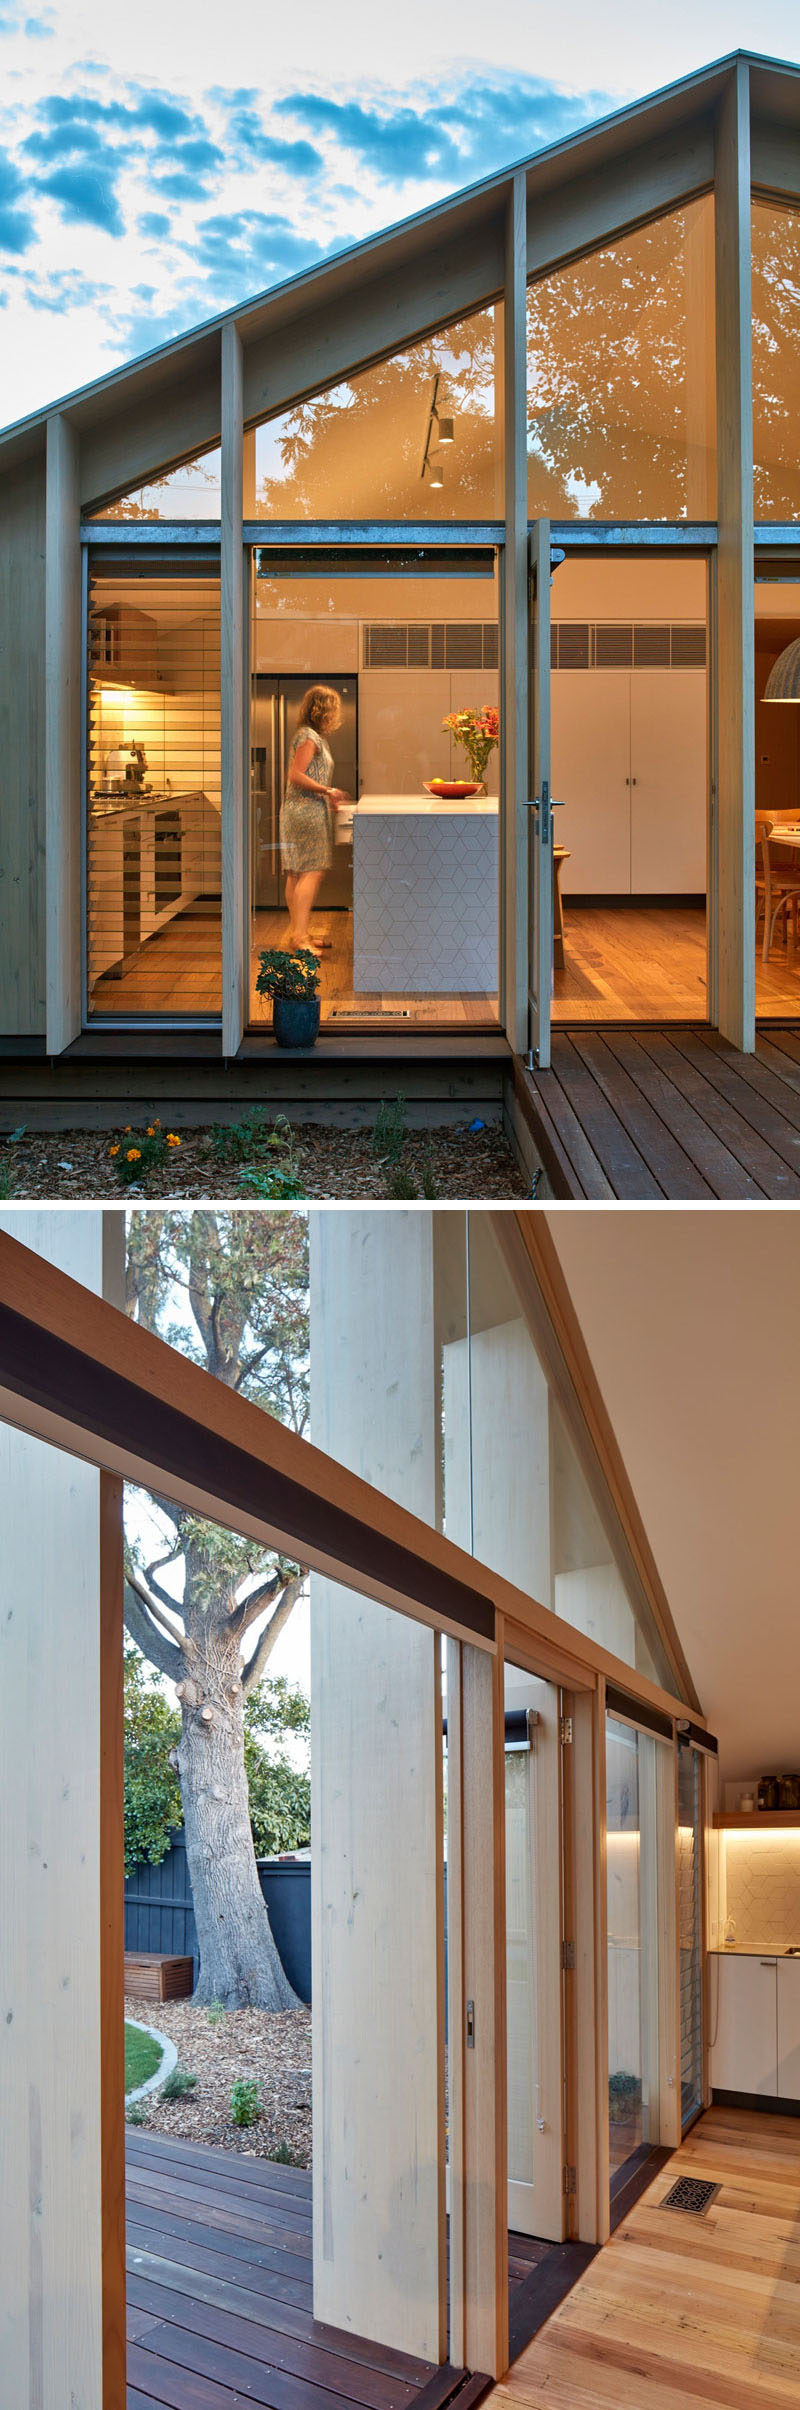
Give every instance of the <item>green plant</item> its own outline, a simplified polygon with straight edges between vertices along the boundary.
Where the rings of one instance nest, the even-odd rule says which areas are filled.
[[[266,2152],[265,2156],[274,2162],[284,2165],[299,2167],[304,2164],[301,2154],[294,2151],[284,2139],[272,2149]]]
[[[208,2024],[215,2027],[225,2021],[227,2014],[226,2006],[220,2000],[214,2000],[209,2005],[207,2011],[207,2020]]]
[[[241,1172],[240,1189],[265,1201],[302,1199],[305,1194],[305,1185],[294,1166],[284,1166],[277,1164],[273,1166],[249,1166]]]
[[[386,1196],[394,1200],[417,1200],[419,1191],[412,1173],[401,1165],[396,1165],[386,1180]]]
[[[180,2100],[192,2093],[196,2088],[198,2080],[196,2076],[176,2065],[160,2088],[161,2098],[169,2100]]]
[[[232,2087],[230,2097],[231,2116],[234,2124],[241,2128],[249,2127],[256,2123],[260,2115],[259,2086],[255,2080],[238,2079]]]
[[[273,998],[311,998],[317,994],[319,986],[319,964],[316,956],[309,951],[287,952],[276,949],[267,949],[260,952],[256,988],[258,993]]]
[[[379,1105],[372,1135],[372,1147],[375,1154],[392,1163],[399,1163],[406,1133],[407,1101],[403,1093],[399,1093],[391,1104],[383,1099]]]
[[[124,1835],[126,1876],[140,1863],[160,1864],[171,1844],[173,1832],[183,1821],[179,1781],[171,1756],[181,1737],[181,1714],[169,1704],[157,1679],[148,1672],[138,1650],[128,1640],[124,1654]]]
[[[144,1132],[135,1132],[129,1124],[122,1135],[111,1144],[109,1151],[120,1186],[127,1187],[139,1183],[146,1174],[155,1170],[162,1171],[181,1142],[177,1133],[164,1130],[159,1120],[155,1120]]]
[[[148,2112],[144,2102],[134,2102],[126,2109],[126,2122],[133,2126],[144,2126],[148,2121]]]
[[[271,1138],[262,1108],[255,1106],[238,1121],[228,1124],[213,1123],[210,1132],[210,1142],[215,1161],[222,1165],[235,1165],[246,1162],[261,1151]]]
[[[12,1198],[15,1192],[14,1176],[10,1168],[0,1160],[0,1201]]]
[[[424,1199],[429,1200],[434,1200],[440,1195],[439,1187],[435,1172],[432,1143],[429,1137],[423,1150],[421,1173],[421,1192]]]

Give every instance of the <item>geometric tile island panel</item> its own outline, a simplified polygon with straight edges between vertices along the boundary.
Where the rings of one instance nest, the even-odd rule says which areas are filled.
[[[498,814],[490,805],[474,813],[391,812],[354,816],[354,992],[495,994],[498,984]]]

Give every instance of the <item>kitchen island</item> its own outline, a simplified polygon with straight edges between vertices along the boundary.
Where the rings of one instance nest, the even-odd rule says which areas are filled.
[[[452,802],[423,795],[361,795],[353,817],[354,903],[354,993],[495,995],[498,983],[498,800],[486,795]]]

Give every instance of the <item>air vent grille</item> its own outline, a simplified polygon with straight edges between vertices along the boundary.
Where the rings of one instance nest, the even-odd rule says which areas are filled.
[[[497,669],[499,657],[499,635],[497,622],[476,622],[456,621],[448,623],[367,623],[363,629],[362,659],[364,668],[404,668]]]
[[[608,623],[582,623],[565,621],[553,624],[551,631],[551,666],[562,669],[666,667],[705,667],[707,654],[706,631],[704,624]]]

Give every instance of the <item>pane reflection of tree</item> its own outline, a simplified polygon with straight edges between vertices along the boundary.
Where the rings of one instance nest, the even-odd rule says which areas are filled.
[[[800,211],[755,201],[752,215],[754,442],[755,467],[754,506],[756,519],[794,520],[800,518],[800,443],[798,439],[798,406],[800,402]]]
[[[528,406],[529,506],[531,516],[657,520],[714,516],[714,391],[713,204],[706,198],[636,230],[619,243],[584,258],[531,286],[528,297]]]
[[[503,509],[495,442],[495,311],[489,308],[301,404],[258,431],[257,446],[258,512],[265,517],[363,520],[493,518]],[[420,474],[433,382],[437,370],[441,378],[439,409],[455,418],[454,442],[442,455],[444,486],[437,490]]]

